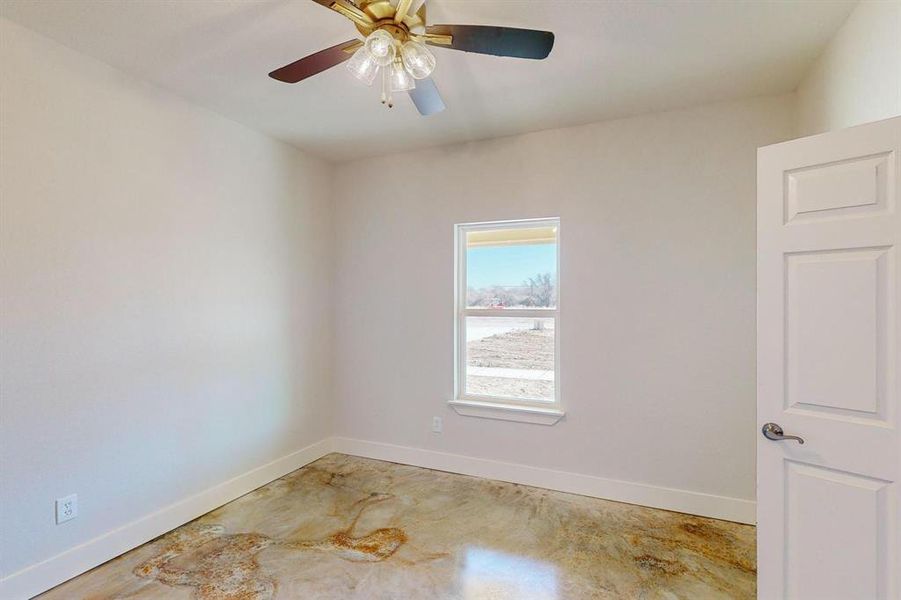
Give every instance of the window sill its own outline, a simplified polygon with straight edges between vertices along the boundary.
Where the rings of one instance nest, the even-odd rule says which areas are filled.
[[[555,425],[565,414],[562,410],[555,408],[496,403],[492,402],[483,402],[468,400],[452,400],[447,403],[460,415],[520,422],[547,425]]]

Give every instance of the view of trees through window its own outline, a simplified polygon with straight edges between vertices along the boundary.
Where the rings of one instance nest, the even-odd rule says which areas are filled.
[[[535,243],[528,239],[525,243],[496,243],[484,242],[467,246],[466,256],[467,268],[467,290],[466,299],[468,307],[497,308],[553,308],[556,303],[556,239],[551,237],[550,242]],[[511,230],[522,235],[530,230]]]
[[[520,285],[512,286],[493,285],[485,288],[476,289],[470,286],[467,290],[467,303],[469,307],[508,308],[524,307],[535,308],[549,308],[554,306],[555,294],[555,284],[551,272],[537,274],[524,280]]]

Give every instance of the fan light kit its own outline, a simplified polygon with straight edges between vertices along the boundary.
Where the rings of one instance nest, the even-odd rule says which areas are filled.
[[[372,85],[376,77],[381,77],[381,102],[389,107],[393,106],[392,93],[408,92],[419,113],[425,116],[445,110],[445,105],[431,76],[438,61],[426,45],[477,53],[518,58],[543,59],[549,55],[554,43],[554,36],[552,32],[504,27],[461,25],[426,25],[426,9],[424,0],[359,0],[355,3],[348,0],[312,0],[317,3],[341,14],[352,21],[364,40],[353,39],[303,58],[270,73],[270,77],[286,83],[296,83],[346,61],[348,70],[365,84]]]
[[[381,101],[389,107],[393,106],[392,93],[409,91],[416,88],[415,80],[428,78],[435,68],[436,60],[434,56],[424,44],[411,39],[401,42],[383,29],[376,29],[366,39],[362,46],[357,50],[346,64],[349,71],[356,77],[368,85],[372,84],[381,71]]]

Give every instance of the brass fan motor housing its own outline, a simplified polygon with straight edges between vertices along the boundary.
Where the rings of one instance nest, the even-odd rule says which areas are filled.
[[[419,35],[425,33],[426,15],[426,8],[424,3],[415,14],[407,13],[401,23],[395,23],[396,7],[388,0],[358,0],[357,6],[372,19],[373,23],[372,27],[367,27],[360,23],[355,23],[359,32],[365,37],[377,29],[385,30],[400,42],[405,42],[412,35]]]

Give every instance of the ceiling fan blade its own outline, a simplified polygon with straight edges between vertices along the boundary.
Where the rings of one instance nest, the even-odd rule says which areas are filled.
[[[268,75],[274,79],[287,83],[296,83],[337,65],[349,59],[352,55],[354,49],[362,43],[358,40],[354,39],[317,52],[273,71]]]
[[[463,51],[500,56],[534,59],[545,59],[550,53],[554,44],[554,36],[553,32],[504,27],[464,25],[433,25],[426,28],[426,41],[429,35],[452,36],[450,46],[429,41],[428,43]]]
[[[419,112],[423,116],[427,116],[438,113],[445,110],[446,106],[434,82],[431,78],[425,78],[416,82],[416,87],[408,92],[411,99]]]
[[[370,27],[374,24],[370,16],[363,11],[352,2],[347,0],[313,0],[314,2],[341,14],[352,21],[365,27]]]

